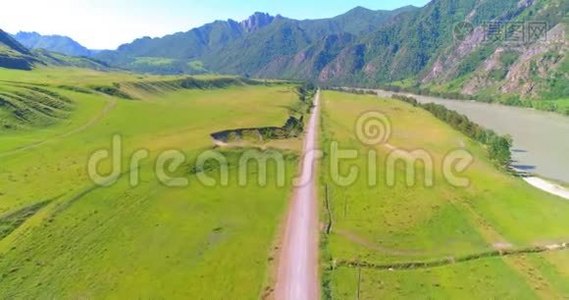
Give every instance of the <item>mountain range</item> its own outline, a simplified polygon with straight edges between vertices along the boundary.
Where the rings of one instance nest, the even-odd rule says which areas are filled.
[[[31,70],[35,62],[39,62],[30,51],[18,42],[7,33],[0,29],[0,67],[16,69]]]
[[[278,60],[285,54],[294,54],[317,42],[324,36],[344,33],[356,36],[369,33],[379,28],[393,16],[403,12],[418,9],[414,7],[406,7],[393,11],[373,11],[358,7],[340,16],[328,19],[299,21],[279,16],[271,16],[265,13],[256,12],[246,20],[239,22],[232,20],[214,22],[185,32],[181,32],[159,38],[145,37],[121,46],[115,51],[102,51],[96,57],[113,65],[136,71],[170,74],[175,73],[201,73],[209,71],[225,73],[257,75],[257,71],[274,60]]]
[[[158,38],[143,37],[114,50],[88,54],[96,59],[114,67],[135,71],[163,74],[195,73],[222,73],[258,77],[309,80],[318,81],[323,84],[371,86],[386,85],[410,89],[422,89],[488,98],[495,97],[550,98],[569,97],[568,23],[569,0],[435,0],[421,8],[410,6],[391,11],[375,11],[357,7],[342,15],[333,18],[314,20],[298,20],[257,12],[244,21],[218,21],[196,28]],[[31,48],[46,48],[51,51],[77,55],[68,49],[85,49],[81,47],[68,47],[56,42],[42,42],[42,38],[25,38],[16,34],[17,40]],[[539,31],[537,36],[530,35]]]
[[[97,52],[88,49],[69,37],[58,35],[41,35],[36,32],[19,32],[13,36],[19,43],[31,50],[40,49],[49,50],[47,51],[55,52],[70,56],[85,56],[85,57],[94,55]]]
[[[7,33],[0,29],[0,67],[13,69],[30,70],[37,66],[62,66],[87,68],[99,70],[107,70],[111,68],[104,62],[92,58],[66,55],[61,53],[39,48],[33,50],[29,49],[16,40],[15,37]]]

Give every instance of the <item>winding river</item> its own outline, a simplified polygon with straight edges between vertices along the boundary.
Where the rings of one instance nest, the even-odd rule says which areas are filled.
[[[518,169],[539,175],[541,177],[569,183],[569,117],[564,116],[554,113],[543,112],[525,108],[513,107],[496,104],[490,104],[471,101],[452,100],[432,97],[413,95],[408,94],[422,103],[433,103],[440,104],[465,115],[473,121],[500,134],[509,134],[513,139],[513,166]],[[391,96],[393,92],[378,91],[380,96]]]

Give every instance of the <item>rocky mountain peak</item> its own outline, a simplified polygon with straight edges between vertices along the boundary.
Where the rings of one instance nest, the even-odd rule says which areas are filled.
[[[272,23],[275,18],[275,17],[272,16],[266,13],[256,12],[246,20],[242,21],[240,24],[245,30],[247,32],[252,32],[256,30],[266,26]]]

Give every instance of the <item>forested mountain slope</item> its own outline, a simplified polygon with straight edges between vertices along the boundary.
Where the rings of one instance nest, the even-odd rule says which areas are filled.
[[[116,51],[101,52],[97,57],[113,65],[137,71],[157,73],[227,73],[258,77],[312,80],[331,85],[344,84],[366,86],[393,84],[410,89],[484,97],[499,95],[516,95],[525,98],[556,98],[569,97],[567,46],[567,26],[569,2],[560,0],[434,0],[422,8],[406,7],[392,11],[374,11],[359,7],[334,18],[315,20],[295,20],[279,16],[256,13],[243,22],[219,21],[182,33],[178,33],[160,38],[143,38],[122,46]],[[530,31],[541,24],[543,32],[537,37],[530,37]],[[521,40],[515,41],[517,30],[521,30]]]
[[[123,45],[114,51],[104,51],[94,54],[95,61],[81,63],[89,67],[102,61],[113,67],[135,71],[162,74],[195,73],[221,73],[256,77],[307,80],[317,81],[325,85],[347,85],[373,87],[389,85],[417,92],[426,92],[457,97],[468,97],[486,100],[499,99],[514,104],[524,99],[550,99],[569,98],[568,20],[569,2],[562,0],[435,0],[421,8],[409,6],[392,11],[374,11],[359,7],[333,18],[314,20],[296,20],[257,12],[242,22],[232,20],[218,21],[187,31],[156,38],[145,37]],[[13,40],[9,36],[4,38],[6,44],[3,56],[4,63],[19,68],[29,69],[35,60],[43,61]]]
[[[159,38],[145,37],[121,46],[115,51],[106,51],[99,53],[96,57],[113,65],[133,70],[157,73],[200,73],[208,71],[222,73],[231,73],[255,75],[273,65],[290,58],[307,47],[319,43],[323,37],[346,33],[356,35],[366,34],[378,29],[396,15],[403,12],[416,10],[416,7],[406,7],[393,11],[374,11],[359,7],[334,18],[315,20],[296,20],[257,12],[246,20],[239,22],[232,20],[218,21],[184,32],[177,33]]]

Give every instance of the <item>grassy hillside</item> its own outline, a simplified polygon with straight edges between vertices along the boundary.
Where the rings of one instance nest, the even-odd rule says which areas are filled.
[[[338,148],[358,150],[359,158],[345,161],[340,164],[341,175],[346,177],[352,165],[361,171],[354,184],[347,186],[337,184],[329,168],[331,152],[323,163],[321,182],[328,185],[328,210],[324,204],[322,217],[327,223],[331,214],[331,234],[323,236],[322,255],[324,259],[324,294],[333,299],[353,298],[359,293],[360,299],[395,298],[421,298],[425,296],[450,298],[561,298],[568,293],[569,276],[567,272],[569,255],[567,251],[477,259],[466,262],[457,262],[461,257],[496,251],[567,242],[569,202],[534,189],[519,179],[498,171],[487,157],[487,150],[423,110],[396,100],[326,91],[323,95],[323,148],[330,149],[331,142],[339,142]],[[357,139],[353,128],[359,116],[368,111],[381,112],[390,119],[392,134],[386,145],[366,146]],[[388,168],[387,157],[394,149],[425,150],[434,162],[434,186],[425,186],[428,177],[424,173],[426,166],[420,163],[414,166],[417,176],[413,185],[406,186],[405,167],[401,162],[393,169]],[[443,163],[449,152],[457,148],[467,150],[474,158],[473,164],[460,175],[469,179],[470,184],[464,188],[453,185],[443,175]],[[447,261],[447,265],[431,268],[400,270],[376,269],[369,266],[374,265],[437,261]],[[368,185],[368,154],[371,149],[377,152],[377,186]],[[395,170],[395,185],[388,184],[388,170]],[[402,156],[403,161],[408,161],[413,156]],[[358,261],[368,266],[358,268]]]
[[[37,67],[54,66],[69,67],[84,68],[105,71],[112,69],[106,63],[93,59],[81,56],[69,56],[62,53],[54,52],[39,47],[32,50],[28,49],[7,33],[0,29],[0,69],[32,70]]]
[[[37,61],[30,52],[30,51],[20,44],[7,33],[0,29],[0,67],[3,68],[19,69],[24,70],[30,70]]]
[[[91,58],[80,56],[70,56],[59,53],[41,49],[37,49],[32,52],[42,64],[54,67],[71,67],[89,69],[97,70],[102,71],[108,71],[112,68],[107,64],[101,61]]]
[[[277,187],[274,177],[270,176],[266,187],[259,186],[254,178],[244,187],[233,181],[226,187],[207,188],[196,180],[199,173],[192,166],[198,154],[213,147],[209,134],[223,129],[262,126],[280,126],[288,116],[288,107],[295,104],[298,98],[289,85],[250,85],[235,78],[205,77],[196,78],[154,77],[73,69],[39,69],[29,72],[0,70],[0,87],[13,93],[40,84],[42,89],[69,99],[72,110],[51,125],[5,130],[1,133],[0,152],[3,162],[0,173],[0,296],[6,298],[62,297],[67,298],[135,297],[146,298],[166,297],[173,298],[257,298],[262,292],[271,256],[271,246],[283,214],[290,187]],[[88,179],[86,166],[89,155],[99,149],[109,148],[114,133],[123,137],[122,170],[126,173],[111,187],[98,187]],[[173,174],[189,179],[190,185],[183,188],[169,188],[157,180],[154,168],[158,154],[171,149],[182,151],[188,160]],[[130,155],[138,149],[148,149],[149,157],[143,160],[140,169],[141,185],[129,185]],[[295,174],[297,155],[294,150],[284,150],[287,180]],[[131,100],[96,91],[97,86],[112,87],[132,96]],[[233,167],[243,150],[220,149]],[[254,157],[269,156],[271,152],[258,152]],[[231,168],[231,178],[236,178],[237,169]],[[215,176],[216,169],[202,171]],[[249,173],[251,179],[256,174],[252,168]],[[276,168],[270,163],[269,172]],[[101,170],[108,169],[106,161]]]

